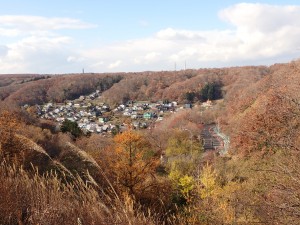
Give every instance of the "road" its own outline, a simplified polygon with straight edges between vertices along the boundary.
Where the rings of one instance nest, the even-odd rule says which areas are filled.
[[[222,137],[217,133],[216,125],[205,125],[203,131],[201,132],[201,136],[203,144],[204,150],[207,151],[214,150],[219,151],[223,151],[224,149],[224,141]]]

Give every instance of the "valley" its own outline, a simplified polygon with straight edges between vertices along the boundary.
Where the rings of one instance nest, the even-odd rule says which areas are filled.
[[[41,187],[34,179],[45,186],[39,198],[55,198],[52,204],[69,204],[68,208],[61,207],[59,214],[72,215],[72,204],[87,208],[89,214],[79,216],[80,220],[88,223],[97,217],[112,222],[117,214],[122,224],[135,220],[155,224],[185,224],[193,218],[195,224],[241,223],[262,223],[269,224],[288,221],[293,225],[299,208],[297,196],[299,186],[295,178],[300,177],[298,168],[300,108],[299,83],[300,65],[297,60],[286,64],[276,64],[269,67],[241,67],[176,71],[106,74],[76,74],[56,76],[32,75],[0,76],[1,113],[0,118],[1,169],[10,173],[0,173],[1,186],[0,191],[5,198],[0,208],[10,211],[31,205],[37,200],[33,194]],[[55,185],[69,189],[70,198],[66,199],[60,192],[52,192]],[[21,193],[20,198],[28,197],[25,203],[14,199],[17,205],[9,206],[6,202],[11,202],[15,192]],[[23,185],[10,189],[11,179],[23,175],[24,179],[18,178]],[[46,200],[38,205],[46,210],[49,206]],[[133,208],[122,209],[130,199]],[[4,222],[11,220],[0,210]],[[93,205],[98,205],[97,212],[89,210]],[[126,217],[134,210],[139,216]],[[157,216],[144,214],[148,209]],[[32,218],[41,218],[29,211]],[[52,186],[46,187],[46,182],[53,182]],[[100,204],[106,204],[107,209],[101,208]],[[87,206],[80,200],[86,198]],[[283,204],[290,206],[282,209]],[[33,190],[24,188],[31,186]]]

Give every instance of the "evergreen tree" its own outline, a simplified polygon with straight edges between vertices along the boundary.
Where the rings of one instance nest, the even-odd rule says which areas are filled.
[[[221,84],[214,82],[210,83],[208,83],[200,90],[200,94],[199,99],[202,101],[207,101],[208,99],[210,100],[214,100],[222,98],[221,85]]]
[[[83,133],[81,129],[79,128],[77,123],[66,119],[62,124],[61,129],[62,133],[69,132],[76,138],[80,137]]]

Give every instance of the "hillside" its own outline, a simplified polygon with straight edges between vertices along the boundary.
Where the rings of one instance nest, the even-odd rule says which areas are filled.
[[[300,96],[298,91],[300,82],[299,69],[299,62],[291,62],[293,63],[282,65],[277,65],[271,66],[269,74],[257,82],[249,86],[239,89],[234,97],[228,102],[227,109],[228,115],[222,119],[228,124],[227,128],[232,137],[232,145],[233,151],[241,152],[242,148],[244,153],[253,151],[264,150],[272,148],[285,148],[299,150],[299,142],[298,137],[299,131],[299,110]]]
[[[112,103],[118,103],[128,100],[147,100],[154,101],[166,99],[176,100],[181,102],[185,100],[185,93],[192,91],[198,91],[203,87],[205,83],[217,81],[224,84],[224,89],[227,93],[234,88],[241,88],[241,85],[248,85],[267,74],[269,69],[266,67],[240,67],[236,68],[212,69],[189,70],[177,71],[131,73],[109,74],[77,74],[50,76],[37,75],[33,78],[28,75],[9,75],[0,75],[0,82],[4,84],[0,86],[0,97],[2,101],[20,105],[28,104],[33,105],[51,101],[58,102],[62,102],[68,99],[75,99],[81,95],[88,94],[96,90],[103,92],[103,97]]]
[[[11,81],[15,79],[22,80],[19,82],[12,82],[7,85],[0,88],[0,97],[2,101],[13,104],[21,105],[28,104],[33,105],[51,101],[58,102],[62,102],[67,99],[73,99],[78,97],[81,95],[90,93],[96,90],[104,91],[111,87],[114,83],[119,82],[122,78],[122,76],[115,74],[116,75],[94,74],[88,74],[80,75],[73,75],[49,76],[46,77],[42,75],[36,75],[35,79],[28,79],[18,75],[16,76],[13,75],[10,77]],[[0,76],[0,81],[2,77],[5,80],[7,76]]]
[[[5,198],[0,208],[0,223],[7,224],[23,223],[28,224],[44,223],[49,218],[55,223],[73,224],[79,221],[85,224],[223,224],[298,224],[300,209],[299,193],[300,105],[300,61],[294,61],[289,63],[255,67],[238,67],[215,69],[109,74],[80,74],[56,76],[44,76],[40,80],[40,75],[4,75],[0,86],[1,104],[0,128],[1,178],[0,192]],[[188,102],[187,93],[194,93],[193,102],[197,107],[176,112],[168,112],[166,118],[147,129],[134,129],[129,126],[127,130],[120,130],[115,133],[100,135],[94,134],[75,137],[70,133],[63,133],[56,130],[54,122],[41,120],[28,110],[21,109],[18,105],[31,104],[53,101],[60,102],[93,92],[100,89],[102,99],[112,105],[130,100],[146,100],[150,101],[173,100],[182,103]],[[205,151],[199,138],[202,128],[216,122],[223,133],[230,137],[229,152],[221,157],[217,151]],[[208,83],[220,83],[224,98],[213,102],[213,106],[203,110],[200,105],[200,91]],[[47,200],[51,198],[55,204],[65,204],[69,207],[57,207]],[[72,208],[81,207],[86,211],[76,211],[75,220]],[[36,199],[28,187],[35,191],[41,189]],[[16,183],[21,184],[10,190]],[[15,203],[6,207],[7,202]],[[42,217],[46,211],[50,214]],[[68,193],[66,198],[61,193]],[[122,123],[128,123],[129,118]]]

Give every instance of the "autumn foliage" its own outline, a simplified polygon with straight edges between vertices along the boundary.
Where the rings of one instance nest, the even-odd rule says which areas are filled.
[[[112,169],[114,172],[118,183],[131,195],[140,194],[144,192],[153,185],[153,180],[155,177],[155,171],[158,164],[158,158],[153,156],[154,152],[150,149],[150,143],[148,142],[140,135],[131,131],[127,131],[123,133],[115,136],[114,140],[115,144],[114,153],[112,161]]]
[[[0,224],[181,224],[299,224],[300,205],[299,194],[300,102],[300,64],[298,60],[287,64],[278,64],[268,67],[238,67],[218,69],[202,69],[196,70],[109,74],[78,74],[58,76],[20,75],[4,76],[0,84],[1,110],[6,109],[0,116],[0,150],[1,154],[0,171]],[[198,93],[202,90],[207,95],[212,93],[206,84],[222,84],[223,100],[214,102],[214,107],[203,112],[200,107],[171,114],[153,128],[141,131],[130,130],[109,137],[96,135],[84,136],[72,139],[69,134],[55,131],[53,124],[38,120],[29,113],[14,106],[27,103],[32,104],[51,101],[62,102],[96,90],[101,90],[103,99],[113,104],[133,100],[176,100],[182,103],[188,99],[194,101],[199,100],[194,96],[187,96],[186,93]],[[222,132],[230,137],[229,152],[221,156],[216,152],[204,152],[199,137],[204,124],[217,122]]]

